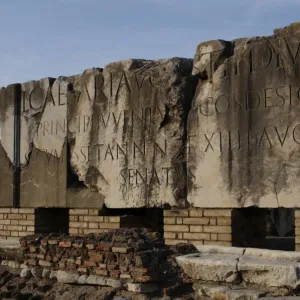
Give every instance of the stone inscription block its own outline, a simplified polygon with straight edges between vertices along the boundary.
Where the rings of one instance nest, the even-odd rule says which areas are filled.
[[[21,113],[20,121],[21,125],[20,155],[21,169],[20,198],[20,204],[24,207],[40,207],[44,206],[61,207],[66,207],[67,167],[67,145],[66,143],[67,131],[64,127],[67,117],[67,100],[68,84],[64,78],[52,79],[54,78],[46,78],[39,81],[32,81],[22,84]]]
[[[192,74],[192,60],[175,58],[173,59],[156,61],[132,60],[111,63],[102,70],[96,69],[88,70],[80,76],[73,79],[73,91],[69,93],[68,104],[68,139],[70,147],[70,161],[71,169],[85,185],[100,195],[108,207],[115,208],[153,206],[168,203],[172,205],[183,205],[186,200],[186,179],[185,136],[187,111],[192,98],[187,96],[189,92],[188,84],[185,79]]]
[[[12,84],[0,90],[0,170],[1,168],[0,177],[0,206],[8,207],[13,205],[13,183],[14,161],[15,157],[14,152],[14,126],[15,102],[15,98],[20,98],[20,86],[17,84]]]
[[[204,48],[199,44],[194,63],[194,74],[200,74],[203,69],[199,68],[203,48],[215,50],[217,44],[219,53],[217,65],[208,60],[215,58],[206,54],[205,66],[210,67],[211,78],[203,78],[198,84],[188,122],[188,168],[192,169],[194,175],[193,180],[189,182],[188,202],[197,207],[244,207],[248,206],[271,207],[299,207],[300,179],[300,38],[299,31],[288,35],[284,34],[290,31],[277,31],[276,35],[266,38],[242,39],[231,43],[217,42],[205,43]],[[221,58],[226,53],[232,55]],[[228,47],[226,52],[223,47]]]

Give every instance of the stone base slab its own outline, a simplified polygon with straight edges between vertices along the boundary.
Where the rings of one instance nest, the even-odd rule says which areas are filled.
[[[300,271],[299,254],[282,251],[225,247],[217,247],[197,246],[197,249],[200,253],[186,255],[175,258],[178,263],[190,277],[198,280],[220,282],[234,282],[239,279],[243,284],[250,285],[256,285],[266,287],[288,287],[293,290],[297,289],[300,285]]]

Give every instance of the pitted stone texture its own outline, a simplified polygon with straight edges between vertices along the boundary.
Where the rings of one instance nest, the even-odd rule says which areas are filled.
[[[253,206],[262,207],[299,207],[298,197],[300,190],[298,182],[300,168],[299,161],[300,126],[299,79],[300,60],[298,54],[300,33],[299,35],[299,24],[291,26],[291,30],[285,30],[287,35],[278,35],[270,37],[242,39],[229,43],[214,41],[203,43],[198,46],[194,62],[194,74],[197,69],[209,68],[210,77],[201,76],[189,115],[188,128],[189,145],[188,150],[188,169],[193,170],[194,178],[189,183],[188,202],[196,207],[221,207],[228,208]],[[211,61],[206,51],[212,51],[218,62]]]
[[[172,205],[184,205],[186,200],[185,141],[185,125],[187,113],[191,103],[195,80],[187,80],[192,71],[192,60],[176,58],[165,60],[152,61],[140,60],[131,60],[115,62],[106,66],[103,71],[99,69],[86,70],[82,75],[71,78],[73,89],[68,95],[68,119],[73,121],[69,123],[69,129],[68,138],[70,146],[72,170],[87,187],[98,194],[99,201],[104,200],[106,206],[110,208],[125,208],[161,206],[165,203]]]
[[[195,288],[195,293],[197,298],[201,299],[201,297],[206,296],[210,297],[211,299],[220,300],[255,300],[260,298],[266,294],[266,293],[254,290],[249,289],[245,289],[241,287],[237,287],[217,286],[207,286],[203,285],[205,286]]]
[[[68,284],[73,283],[77,283],[77,282],[79,278],[79,274],[74,272],[68,271],[64,271],[60,270],[58,271],[57,272],[57,276],[56,274],[57,279],[59,282]]]
[[[91,275],[86,278],[86,284],[97,285],[103,286],[107,285],[107,282],[108,278],[100,276],[92,275]]]
[[[78,279],[78,284],[86,284],[86,283],[88,276],[86,275],[81,275]]]
[[[300,261],[300,253],[298,252],[283,251],[275,250],[271,250],[251,248],[246,248],[244,254],[245,256],[249,256],[255,258],[270,260],[274,259],[275,260],[283,260]]]
[[[23,268],[20,273],[20,277],[23,278],[27,278],[31,277],[32,273],[31,275],[31,269],[28,267],[24,268]]]
[[[216,68],[223,63],[226,58],[232,55],[233,47],[233,43],[221,40],[213,40],[215,41],[210,41],[199,44],[196,51],[194,58],[193,75],[201,74],[203,78],[211,79]]]
[[[66,207],[67,167],[67,146],[65,142],[67,135],[67,99],[69,83],[62,77],[57,79],[49,78],[42,79],[39,81],[32,81],[22,84],[21,126],[20,157],[22,166],[20,190],[20,198],[21,206],[26,207]]]
[[[2,207],[13,207],[13,165],[15,157],[14,156],[14,126],[15,104],[15,100],[20,101],[21,95],[21,86],[18,84],[12,84],[0,90],[0,166],[1,170],[0,175],[0,194],[1,198],[0,205]]]
[[[176,258],[177,263],[180,265],[188,276],[194,279],[206,281],[212,281],[233,283],[238,281],[239,279],[237,267],[238,260],[240,256],[238,255],[230,255],[214,254],[212,255],[208,253],[206,254],[197,253],[181,256]]]
[[[300,300],[300,296],[286,296],[282,297],[263,297],[259,299],[261,300]]]
[[[242,277],[243,282],[247,284],[256,284],[264,286],[273,287],[280,287],[289,286],[294,289],[298,287],[300,283],[300,263],[295,262],[287,260],[268,260],[252,258],[251,257],[244,256],[240,258],[238,265],[238,270]]]
[[[178,264],[182,267],[186,274],[192,278],[207,281],[230,282],[237,281],[238,279],[247,285],[252,284],[260,286],[263,288],[273,288],[287,287],[292,290],[297,289],[300,284],[300,269],[299,256],[295,253],[280,251],[244,248],[239,249],[234,247],[212,246],[197,246],[198,253],[181,256],[176,258]],[[233,253],[239,253],[234,255]]]
[[[58,272],[59,271],[51,270],[49,278],[52,279],[57,278]]]
[[[50,122],[47,128],[41,125],[40,124],[45,108],[49,105],[49,101],[53,106],[53,99],[51,90],[54,79],[52,78],[45,78],[38,81],[32,81],[26,82],[22,84],[21,113],[21,125],[22,131],[21,136],[20,161],[23,166],[27,165],[29,162],[29,156],[31,152],[34,145],[34,139],[38,136],[40,137],[47,134],[50,127]],[[46,147],[41,150],[48,150]]]
[[[246,248],[230,247],[224,246],[206,245],[197,245],[196,248],[200,253],[219,254],[225,254],[242,256],[245,252],[245,251],[249,249],[250,251],[250,248]]]

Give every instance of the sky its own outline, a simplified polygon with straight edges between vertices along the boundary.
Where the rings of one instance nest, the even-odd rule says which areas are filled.
[[[215,39],[231,40],[240,37],[271,35],[274,29],[286,26],[293,22],[300,21],[299,11],[300,7],[300,0],[0,0],[0,86],[48,77],[68,76],[81,73],[85,69],[93,67],[103,67],[110,62],[124,59],[135,58],[154,59],[174,57],[185,57],[192,58],[198,43]]]

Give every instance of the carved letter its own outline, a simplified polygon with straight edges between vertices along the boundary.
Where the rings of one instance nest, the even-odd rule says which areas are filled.
[[[205,150],[206,153],[209,147],[214,151],[214,149],[212,145],[211,146],[211,141],[214,135],[214,132],[209,140],[209,138],[208,138],[206,134],[204,134],[205,137],[207,142],[208,142],[207,146]]]
[[[276,133],[282,147],[284,145],[287,135],[289,128],[289,127],[288,125],[285,133],[285,134],[283,138],[283,140],[282,140],[276,127],[275,128]]]

